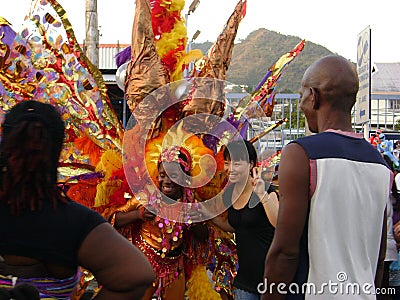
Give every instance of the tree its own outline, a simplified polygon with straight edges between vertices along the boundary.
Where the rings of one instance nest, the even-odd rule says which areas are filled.
[[[400,131],[400,119],[397,119],[395,122],[394,126],[394,130],[396,131]]]

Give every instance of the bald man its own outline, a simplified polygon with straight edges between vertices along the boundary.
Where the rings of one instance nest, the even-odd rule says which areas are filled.
[[[377,150],[359,134],[353,132],[351,120],[351,111],[356,99],[358,88],[358,77],[354,65],[341,56],[327,56],[316,61],[306,71],[302,80],[300,106],[307,119],[310,131],[317,134],[294,140],[283,149],[279,168],[280,206],[275,236],[265,262],[264,282],[260,283],[258,287],[263,299],[323,299],[327,298],[368,299],[375,299],[375,285],[385,255],[386,233],[386,201],[389,196],[392,173]]]

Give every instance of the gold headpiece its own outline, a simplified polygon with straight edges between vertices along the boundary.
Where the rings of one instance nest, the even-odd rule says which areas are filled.
[[[149,140],[146,145],[145,154],[146,166],[153,181],[156,179],[158,172],[158,167],[160,162],[176,162],[183,166],[184,170],[196,181],[197,187],[200,182],[204,184],[210,180],[214,174],[216,164],[213,158],[214,154],[213,151],[204,145],[201,139],[194,134],[184,131],[181,125],[182,123],[180,125],[171,129],[165,134],[161,134],[157,137]],[[182,159],[183,156],[187,159]]]
[[[191,156],[187,149],[186,148],[179,146],[173,146],[163,150],[158,160],[158,163],[165,162],[177,162],[182,166],[183,166],[185,172],[189,172],[191,168],[192,165]],[[182,159],[181,156],[185,156],[186,160]]]

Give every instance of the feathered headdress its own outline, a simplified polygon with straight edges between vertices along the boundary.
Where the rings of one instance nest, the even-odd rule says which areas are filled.
[[[21,32],[15,33],[4,19],[0,19],[0,47],[3,51],[0,73],[1,88],[0,93],[0,117],[18,102],[26,100],[35,100],[51,104],[56,107],[66,124],[66,135],[60,161],[63,178],[90,172],[94,170],[103,152],[111,149],[119,154],[122,147],[123,128],[110,102],[102,75],[98,68],[90,62],[80,47],[64,10],[55,0],[34,1]]]
[[[158,167],[161,162],[176,162],[182,165],[183,169],[191,176],[191,187],[198,187],[203,185],[211,179],[216,169],[216,165],[213,156],[214,154],[212,150],[206,147],[200,138],[193,134],[184,131],[181,125],[171,129],[165,134],[161,134],[156,138],[151,139],[147,142],[145,152],[145,158],[147,170],[155,183],[158,172]],[[180,155],[186,156],[185,160],[180,159]]]
[[[193,50],[186,54],[186,27],[180,13],[184,6],[184,0],[151,0],[136,0],[136,9],[132,33],[131,58],[127,68],[125,86],[125,92],[129,108],[141,127],[152,128],[151,136],[156,136],[164,127],[161,120],[162,114],[155,120],[153,113],[162,111],[171,105],[171,100],[168,87],[158,92],[157,100],[148,96],[160,87],[165,87],[167,83],[182,79],[183,69],[192,60],[200,58],[202,54],[200,50]]]

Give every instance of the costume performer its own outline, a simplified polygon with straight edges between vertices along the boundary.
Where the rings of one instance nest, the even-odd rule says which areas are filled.
[[[393,141],[386,139],[386,137],[384,133],[380,133],[379,136],[379,140],[377,143],[377,149],[383,156],[387,156],[390,160],[395,168],[399,166],[399,162],[398,159],[394,156],[393,151],[394,153],[394,146]]]
[[[125,83],[125,91],[128,104],[137,122],[134,127],[126,132],[131,140],[135,141],[135,151],[128,150],[124,152],[135,153],[139,158],[141,151],[140,143],[148,143],[139,137],[147,135],[151,138],[164,133],[175,123],[185,116],[195,116],[200,113],[222,116],[224,109],[224,104],[210,99],[199,98],[198,93],[201,88],[208,85],[200,80],[195,82],[196,88],[191,88],[189,94],[183,102],[178,99],[171,99],[171,94],[176,96],[176,93],[170,93],[169,88],[162,88],[167,83],[183,77],[182,72],[178,72],[180,63],[174,69],[168,68],[169,63],[165,63],[164,50],[159,48],[166,44],[161,42],[169,34],[164,34],[153,24],[158,24],[162,19],[160,15],[160,7],[166,9],[171,7],[162,1],[155,1],[152,5],[152,11],[148,1],[141,0],[136,2],[136,11],[132,34],[131,59],[127,67],[127,77]],[[217,75],[225,79],[226,70],[230,60],[234,39],[238,25],[243,16],[245,1],[239,1],[225,29],[221,35],[209,57],[203,57],[204,63],[202,76],[209,77],[211,82]],[[206,265],[209,260],[194,256],[204,256],[207,251],[202,253],[198,250],[209,247],[208,242],[189,247],[197,250],[197,254],[192,251],[191,263],[186,263],[187,276],[196,275],[196,279],[192,278],[189,284],[188,294],[192,295],[191,299],[200,299],[199,293],[209,290],[208,299],[219,298],[217,293],[208,288],[209,284],[206,276]],[[194,133],[207,123],[202,119],[196,123],[192,117],[191,122],[183,122],[182,130]],[[124,170],[145,170],[139,163],[140,159],[132,159],[134,166],[126,166]],[[224,261],[231,261],[231,270],[225,273],[235,274],[235,255],[231,255],[234,261],[225,259]],[[141,182],[145,181],[140,171],[129,173],[129,177],[139,177]],[[218,85],[211,85],[211,90],[221,94],[223,86]],[[134,195],[144,192],[131,184],[130,188]],[[194,261],[204,260],[200,267],[194,270]],[[161,115],[155,117],[148,112],[162,111]],[[202,201],[202,194],[196,190],[197,201]],[[234,246],[231,242],[231,254],[235,254]],[[172,7],[180,1],[172,1],[171,6]],[[175,82],[168,85],[173,90]],[[151,12],[154,22],[150,23]],[[211,150],[203,145],[206,152]],[[223,260],[219,258],[218,262],[222,265]],[[151,94],[156,88],[159,88],[156,93]],[[211,106],[211,111],[203,109]],[[199,288],[201,281],[204,288]],[[197,69],[193,74],[199,75]],[[194,123],[199,126],[191,127]],[[228,265],[224,262],[224,269]],[[154,97],[148,97],[149,93]],[[181,36],[185,41],[186,37]],[[208,105],[203,102],[208,101]]]
[[[211,150],[207,148],[197,136],[192,135],[186,140],[182,140],[182,130],[178,130],[178,134],[173,134],[169,131],[170,138],[163,135],[149,140],[146,146],[146,164],[150,175],[160,192],[154,198],[144,191],[136,194],[123,205],[110,212],[109,218],[112,224],[137,246],[149,259],[157,275],[156,282],[143,299],[150,299],[154,293],[162,299],[184,299],[185,289],[185,269],[190,260],[192,265],[204,263],[200,259],[200,249],[192,249],[192,242],[196,235],[190,230],[203,224],[192,224],[189,214],[185,214],[185,208],[180,206],[179,203],[196,203],[194,191],[188,186],[190,178],[194,176],[199,176],[201,171],[199,158],[214,154]],[[165,140],[174,141],[170,144],[163,146]],[[202,255],[205,255],[206,247],[202,247]],[[208,163],[203,161],[202,165],[207,168]]]

